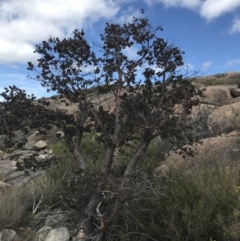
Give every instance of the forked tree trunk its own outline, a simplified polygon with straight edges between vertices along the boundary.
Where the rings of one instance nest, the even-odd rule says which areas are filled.
[[[101,177],[99,178],[99,182],[97,186],[98,186],[93,196],[92,196],[90,201],[86,210],[86,214],[88,215],[88,219],[84,222],[84,232],[87,236],[93,234],[96,228],[96,225],[94,225],[94,217],[96,217],[96,210],[101,201],[103,196],[102,193],[105,187],[106,181],[108,177],[112,164],[113,160],[113,156],[116,148],[116,145],[111,145],[107,147],[107,148],[103,162],[101,172]],[[104,229],[100,230],[102,231],[101,237],[104,237]],[[105,240],[102,238],[100,238],[100,240]],[[101,226],[100,222],[98,226]]]
[[[133,173],[135,172],[136,166],[139,161],[145,153],[151,141],[151,138],[147,138],[147,139],[143,141],[142,145],[140,146],[138,150],[135,154],[131,159],[125,171],[124,175],[122,179],[122,183],[121,183],[118,191],[118,195],[117,195],[113,206],[110,214],[105,219],[105,230],[103,230],[103,233],[100,240],[102,241],[106,240],[103,238],[105,238],[104,234],[106,229],[113,225],[117,225],[118,223],[119,216],[122,210],[124,204],[129,198],[132,194],[132,190],[127,187],[131,186],[130,179]],[[152,135],[152,131],[151,130],[149,134],[149,131],[148,134]]]

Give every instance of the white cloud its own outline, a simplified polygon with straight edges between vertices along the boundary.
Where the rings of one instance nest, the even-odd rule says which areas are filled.
[[[0,62],[5,63],[26,63],[26,60],[31,61],[35,60],[37,58],[33,54],[33,45],[37,44],[42,41],[52,36],[62,37],[70,34],[75,29],[86,25],[86,21],[90,24],[102,18],[112,18],[119,10],[119,4],[112,0],[102,0],[94,1],[94,5],[90,0],[24,0],[2,0],[0,3]]]
[[[236,10],[237,7],[240,7],[240,0],[207,0],[202,3],[202,5],[200,11],[201,16],[202,16],[208,20],[211,20],[217,18],[227,12],[231,12],[235,10]]]
[[[138,50],[137,48],[133,46],[134,47],[125,48],[123,51],[124,54],[129,58],[135,60],[140,58],[141,57],[137,54]]]
[[[240,16],[239,18],[235,18],[231,27],[230,32],[231,34],[236,32],[240,32]]]
[[[136,17],[140,17],[141,15],[140,9],[137,10],[130,6],[130,8],[129,6],[126,10],[121,12],[121,16],[118,20],[119,23],[122,24],[130,22],[133,20],[133,16]]]
[[[182,7],[194,10],[199,12],[200,15],[209,21],[215,19],[228,12],[232,12],[236,10],[240,5],[240,0],[144,0],[147,4],[151,6],[152,4],[157,2],[160,3],[164,4],[165,7]]]
[[[207,61],[203,63],[202,64],[201,66],[203,71],[204,71],[208,70],[211,65],[212,67],[212,62],[211,61]]]
[[[225,67],[231,67],[236,66],[240,67],[240,59],[238,58],[236,59],[228,60],[224,66]]]
[[[196,9],[201,4],[201,0],[145,0],[145,1],[148,5],[152,5],[155,2],[159,2],[165,5],[165,7],[185,7],[191,9]]]
[[[5,41],[5,40],[0,39],[0,62],[7,63],[16,62],[20,63],[22,62],[26,63],[28,61],[33,61],[37,59],[37,55],[35,54],[34,56],[33,53],[34,49],[32,45],[22,42]]]

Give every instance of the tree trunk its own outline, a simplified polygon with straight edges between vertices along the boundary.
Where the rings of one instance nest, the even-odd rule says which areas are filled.
[[[74,145],[74,147],[73,154],[76,160],[78,161],[79,167],[81,170],[85,171],[86,169],[85,163],[83,158],[79,151],[79,147],[80,148],[77,144],[76,142]]]
[[[105,179],[108,175],[112,165],[114,153],[115,153],[116,145],[110,144],[109,145],[106,150],[105,156],[103,162],[101,172],[103,178]]]
[[[96,210],[102,199],[103,195],[102,196],[102,191],[104,190],[107,178],[109,174],[112,164],[113,160],[113,156],[116,148],[116,145],[109,145],[107,148],[101,171],[101,176],[99,180],[98,186],[96,191],[92,197],[88,205],[86,212],[88,216],[88,218],[84,223],[84,234],[89,235],[93,234],[93,233],[96,228],[93,223],[94,221],[94,216],[96,216]],[[105,234],[104,236],[105,230],[105,229],[100,230],[102,231],[101,235],[100,240],[104,240]],[[101,224],[98,225],[101,226]]]
[[[151,141],[152,140],[147,140],[145,141],[144,141],[138,150],[135,154],[131,159],[127,166],[127,167],[124,174],[124,178],[126,178],[128,176],[132,175],[135,170],[137,164],[140,158],[143,156],[147,149]]]
[[[86,170],[85,162],[81,154],[80,149],[80,145],[82,140],[84,127],[83,127],[85,120],[83,119],[84,117],[81,119],[76,120],[78,121],[76,131],[76,139],[74,143],[73,152],[74,157],[75,157],[79,164],[79,168],[84,171]]]
[[[96,226],[94,224],[94,218],[96,209],[102,198],[102,193],[100,191],[96,191],[92,197],[90,201],[86,210],[86,213],[88,216],[87,220],[84,221],[83,226],[85,235],[89,236],[89,235],[93,234],[93,233],[96,228]]]
[[[120,213],[124,204],[129,198],[132,194],[133,190],[128,188],[130,186],[130,178],[131,176],[134,172],[137,164],[141,157],[143,156],[147,149],[151,141],[151,138],[146,138],[141,145],[138,150],[132,158],[128,164],[123,177],[122,182],[115,200],[115,202],[107,221],[106,222],[106,226],[108,227],[112,225],[112,224],[117,225],[119,216]],[[151,137],[152,131],[148,132],[147,133],[147,137]]]

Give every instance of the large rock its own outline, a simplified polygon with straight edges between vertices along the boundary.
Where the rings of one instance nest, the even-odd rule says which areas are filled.
[[[42,173],[41,171],[35,172],[35,167],[40,167],[41,169],[45,169],[51,165],[51,164],[56,162],[56,157],[53,155],[51,150],[44,149],[39,151],[22,150],[18,150],[8,154],[4,154],[4,155],[0,161],[0,175],[3,181],[11,185],[23,185]],[[29,168],[25,167],[27,162],[28,167]],[[15,166],[18,165],[19,169]]]
[[[160,166],[154,170],[162,175],[166,175],[169,167],[171,166],[175,168],[181,167],[188,168],[193,168],[197,165],[201,165],[201,163],[205,162],[209,164],[216,164],[216,162],[224,163],[227,165],[229,162],[234,163],[238,163],[240,160],[240,135],[238,131],[234,131],[226,135],[208,138],[202,140],[202,144],[196,144],[192,147],[191,147],[194,152],[194,157],[190,156],[185,158],[178,153],[174,153],[170,154]]]
[[[228,86],[222,86],[218,85],[216,86],[211,86],[205,87],[205,91],[203,93],[204,97],[201,97],[200,100],[202,102],[213,105],[220,106],[224,105],[229,104],[232,102],[232,97],[230,93],[230,87]]]
[[[70,234],[67,228],[65,227],[59,227],[61,228],[54,229],[49,232],[45,240],[46,241],[69,241],[70,235]]]
[[[208,118],[208,121],[209,125],[216,129],[217,127],[221,132],[222,133],[227,133],[227,132],[235,130],[235,129],[240,127],[240,115],[239,117],[240,109],[240,102],[238,102],[231,104],[222,106],[215,109],[211,112]]]

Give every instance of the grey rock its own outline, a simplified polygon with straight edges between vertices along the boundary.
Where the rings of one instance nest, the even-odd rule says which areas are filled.
[[[39,131],[35,131],[33,134],[29,135],[27,139],[29,143],[32,143],[33,145],[37,142],[41,140],[45,140],[44,141],[47,139],[47,135],[45,134],[40,133]]]
[[[11,185],[12,186],[23,186],[30,182],[32,180],[41,175],[43,175],[44,172],[42,171],[34,172],[30,171],[28,172],[22,171],[18,171],[13,173],[4,179],[6,183]]]
[[[69,241],[70,235],[70,234],[67,228],[65,227],[59,227],[61,228],[54,229],[49,232],[45,240],[43,241]]]
[[[32,150],[34,146],[34,144],[30,142],[28,142],[24,145],[23,149],[30,150]]]
[[[51,165],[51,163],[55,162],[56,161],[56,157],[52,154],[51,155],[51,150],[44,149],[42,150],[37,151],[31,150],[18,150],[11,153],[4,154],[0,160],[0,175],[2,179],[5,183],[6,182],[11,185],[22,185],[26,183],[34,178],[40,174],[42,174],[42,171],[39,171],[35,172],[31,169],[27,169],[25,173],[23,170],[25,169],[21,169],[21,171],[17,171],[16,165],[18,162],[19,167],[24,168],[23,164],[25,160],[28,161],[28,160],[32,161],[37,165],[39,165],[39,167],[47,167]]]
[[[39,230],[38,231],[35,238],[34,237],[34,241],[44,241],[49,233],[52,229],[50,226],[44,226]]]
[[[34,144],[34,149],[37,150],[41,150],[46,148],[47,147],[47,143],[45,141],[41,140],[37,142]]]
[[[16,171],[17,167],[16,169],[16,161],[14,161],[7,159],[2,159],[4,160],[0,160],[0,174],[3,178],[8,175],[15,171]]]
[[[76,241],[80,241],[85,240],[86,236],[83,230],[84,229],[80,229],[77,235],[76,240]]]
[[[55,214],[48,216],[45,221],[45,226],[49,226],[54,227],[59,226],[64,223],[65,220],[67,220],[67,215],[63,213],[55,213]]]

